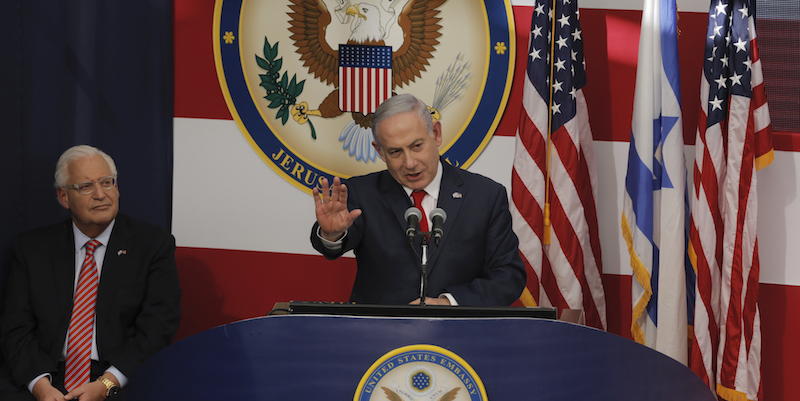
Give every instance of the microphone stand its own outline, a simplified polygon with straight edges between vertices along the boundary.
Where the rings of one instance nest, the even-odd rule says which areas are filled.
[[[418,223],[414,221],[424,218],[416,207],[413,206],[405,212],[405,218],[409,224],[406,233],[408,240],[413,252],[418,258],[420,257],[414,245],[414,238],[418,235],[422,235],[421,244],[422,251],[421,264],[421,275],[420,306],[426,306],[427,282],[427,271],[428,255],[427,253],[431,234],[434,236],[435,247],[430,256],[439,248],[442,235],[442,225],[446,218],[446,213],[441,208],[435,208],[432,212],[433,231],[422,233],[417,232],[415,229]]]
[[[429,238],[432,232],[428,232],[424,233],[415,233],[415,236],[422,236],[421,249],[422,247],[421,264],[421,278],[420,301],[420,306],[425,306],[426,304],[425,300],[427,292],[427,270],[428,254]],[[409,243],[416,256],[420,257],[415,248],[413,242],[413,237],[409,236]],[[437,244],[437,248],[429,255],[432,256],[438,248],[438,242]]]
[[[427,251],[429,238],[426,232],[425,234],[422,235],[422,242],[421,246],[422,248],[421,271],[421,285],[420,306],[426,306],[427,281],[427,276],[426,272],[427,268]]]

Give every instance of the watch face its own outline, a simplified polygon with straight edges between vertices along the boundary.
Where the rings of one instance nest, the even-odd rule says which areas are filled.
[[[117,395],[119,391],[119,389],[116,385],[108,389],[107,397],[109,397]]]

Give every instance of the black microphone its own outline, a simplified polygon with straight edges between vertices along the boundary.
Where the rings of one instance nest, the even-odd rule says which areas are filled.
[[[437,246],[443,235],[443,229],[442,227],[447,217],[446,213],[443,209],[439,208],[435,208],[430,212],[430,216],[433,226],[432,231],[434,236],[434,240]]]
[[[418,208],[411,206],[413,207],[408,208],[404,214],[407,224],[406,234],[409,240],[409,243],[413,241],[417,231],[417,227],[419,222],[422,217],[422,212]]]

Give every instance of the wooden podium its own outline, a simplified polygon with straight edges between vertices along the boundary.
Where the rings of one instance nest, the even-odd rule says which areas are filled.
[[[125,389],[126,399],[139,401],[186,400],[353,400],[364,374],[384,355],[394,350],[417,345],[435,346],[457,355],[469,364],[481,381],[489,400],[687,400],[712,401],[716,398],[692,371],[668,357],[624,338],[590,328],[557,320],[507,317],[490,318],[378,317],[291,314],[245,320],[221,326],[186,338],[164,349],[144,364]],[[374,393],[372,399],[388,399],[382,394]]]

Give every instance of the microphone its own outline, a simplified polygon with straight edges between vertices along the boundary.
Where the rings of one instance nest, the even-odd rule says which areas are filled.
[[[443,229],[442,227],[447,217],[446,212],[440,208],[436,208],[431,211],[430,216],[433,226],[432,231],[434,236],[434,240],[437,246],[443,235]]]
[[[404,214],[407,224],[406,234],[409,240],[409,243],[413,241],[417,231],[417,227],[419,222],[422,217],[422,212],[418,208],[411,206],[413,207],[408,208]]]

